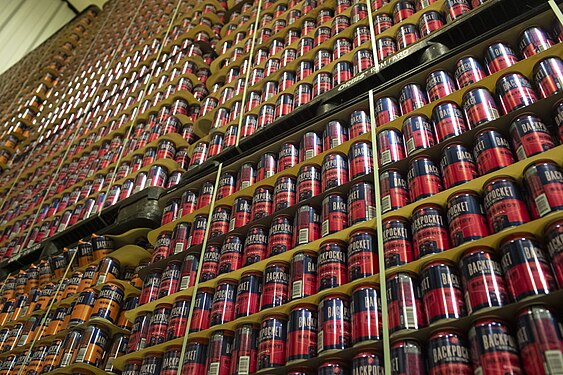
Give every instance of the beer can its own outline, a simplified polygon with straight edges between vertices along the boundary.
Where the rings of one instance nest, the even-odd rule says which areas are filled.
[[[317,311],[316,306],[309,304],[298,304],[292,308],[289,315],[287,341],[288,339],[287,352],[287,362],[310,359],[316,356],[317,344]]]
[[[168,341],[179,338],[184,336],[187,330],[187,324],[191,301],[191,297],[185,296],[178,296],[175,300],[170,311],[165,341]]]
[[[310,295],[316,294],[317,290],[316,282],[317,276],[317,253],[310,251],[301,251],[303,252],[298,252],[292,257],[291,262],[290,282],[291,284],[291,300],[293,300],[306,297]]]
[[[359,181],[353,184],[350,189],[348,195],[348,200],[347,204],[348,208],[348,226],[351,226],[361,222],[372,220],[375,218],[375,199],[374,188],[371,183]]]
[[[416,83],[410,83],[402,87],[399,98],[399,104],[403,115],[407,114],[413,111],[422,107],[427,104],[427,97],[426,93],[422,89],[420,85]]]
[[[268,216],[273,213],[273,188],[270,186],[263,186],[256,188],[252,199],[251,216],[251,221],[258,220]]]
[[[526,158],[548,150],[555,147],[551,134],[546,126],[539,117],[532,114],[528,114],[517,117],[513,120],[510,126],[510,134],[512,146],[516,153],[518,160],[522,160]]]
[[[351,113],[350,117],[349,140],[355,138],[370,131],[371,129],[371,124],[369,116],[364,110],[358,110]]]
[[[235,375],[242,375],[246,373],[255,373],[257,366],[259,327],[257,324],[242,324],[237,326],[235,331],[233,345],[231,353],[230,374]]]
[[[154,352],[150,352],[144,355],[139,374],[148,374],[152,375],[161,373],[163,354]]]
[[[426,322],[422,306],[422,297],[417,277],[415,274],[407,272],[398,272],[387,277],[387,303],[390,334],[396,332],[403,330],[419,329],[425,326]]]
[[[483,201],[487,216],[491,233],[497,233],[506,228],[518,226],[530,221],[530,217],[527,206],[521,193],[520,188],[514,179],[507,176],[494,177],[485,182],[483,187],[484,193]]]
[[[171,375],[176,374],[180,365],[180,359],[181,355],[182,347],[178,345],[173,345],[175,346],[170,346],[166,347],[162,360],[162,366],[159,375]]]
[[[447,229],[444,222],[443,211],[440,206],[433,204],[423,204],[414,210],[412,216],[412,226],[413,240],[415,259],[431,254],[445,251],[450,248],[450,242]]]
[[[289,263],[281,261],[267,263],[264,273],[264,279],[263,288],[260,300],[260,310],[283,305],[289,300]]]
[[[407,187],[407,182],[397,169],[389,169],[380,174],[380,189],[382,212],[385,213],[406,206],[409,202],[409,197]]]
[[[182,373],[187,374],[202,374],[206,372],[206,361],[208,349],[208,339],[195,339],[189,340],[186,344],[184,359],[182,366]]]
[[[540,97],[545,98],[554,95],[563,91],[563,62],[560,58],[552,57],[541,60],[534,68],[534,81],[539,91]]]
[[[232,212],[229,224],[229,231],[242,227],[249,223],[251,219],[251,210],[252,206],[250,197],[237,197],[234,202],[231,211]]]
[[[247,271],[242,274],[237,289],[235,307],[235,319],[257,313],[260,307],[260,297],[262,294],[262,272],[258,271]]]
[[[323,297],[319,305],[318,326],[318,341],[317,350],[318,354],[344,349],[350,346],[350,316],[348,296],[340,294],[330,294]]]
[[[402,217],[397,216],[387,218],[382,222],[383,228],[383,247],[385,263],[385,267],[387,268],[408,263],[414,260],[414,252],[412,242],[411,228],[408,220]]]
[[[490,45],[485,49],[484,58],[485,62],[489,75],[493,74],[502,70],[508,68],[518,62],[518,59],[515,53],[510,46],[505,43],[497,42]]]
[[[351,301],[351,340],[353,344],[370,340],[380,340],[382,331],[381,308],[381,303],[378,289],[375,284],[361,284],[353,289]]]
[[[77,351],[73,358],[74,363],[82,363],[97,367],[101,365],[106,352],[109,348],[110,340],[108,333],[105,328],[100,327],[96,325],[91,325],[86,327],[78,345]]]
[[[265,153],[261,155],[261,156],[259,161],[257,165],[257,169],[256,182],[260,181],[270,177],[276,174],[277,170],[277,156],[273,153]]]
[[[482,67],[480,62],[476,58],[472,56],[467,56],[461,58],[456,64],[455,77],[457,84],[460,89],[467,86],[475,83],[483,79],[487,75]]]
[[[399,23],[404,20],[411,16],[415,13],[415,7],[413,3],[409,1],[399,1],[394,5],[393,10],[393,20],[395,24]]]
[[[528,58],[539,53],[548,49],[554,44],[552,40],[548,34],[541,28],[537,26],[533,26],[528,28],[523,31],[520,37],[519,44],[519,48],[524,58]]]
[[[563,231],[563,227],[560,220],[548,224],[545,230],[545,236],[546,240],[545,242],[546,250],[550,256],[552,268],[557,282],[560,287],[563,285],[563,260],[562,256],[563,252],[563,247],[559,245],[563,239],[562,233]]]
[[[422,299],[427,320],[430,324],[443,319],[458,319],[466,315],[466,311],[461,284],[460,278],[452,264],[440,261],[434,261],[424,266],[421,273],[422,278],[421,283]]]
[[[241,235],[236,234],[232,234],[227,236],[221,247],[221,250],[219,260],[219,274],[223,274],[231,272],[236,270],[242,267],[242,264],[244,252],[243,246],[244,242]]]
[[[518,318],[518,328],[516,335],[522,360],[523,368],[526,374],[543,374],[551,372],[556,372],[561,365],[561,358],[563,347],[563,338],[562,329],[554,313],[545,306],[540,304],[525,307],[520,312]]]
[[[516,343],[514,339],[510,334],[507,327],[502,321],[492,318],[482,318],[473,323],[469,331],[469,337],[471,352],[471,357],[474,370],[479,371],[483,371],[486,367],[486,371],[519,374],[523,373],[520,364]],[[495,338],[492,340],[488,339]]]
[[[370,32],[369,27],[361,25],[357,27],[356,27],[353,32],[353,45],[352,43],[353,48],[357,48],[365,43],[369,40],[370,36]]]
[[[442,98],[447,96],[454,92],[456,89],[454,82],[448,71],[442,70],[436,70],[428,75],[426,82],[426,89],[428,96],[430,102],[435,101]]]
[[[383,61],[388,57],[396,53],[399,50],[395,41],[392,37],[384,36],[376,39],[376,52],[378,61]]]
[[[555,289],[555,281],[544,251],[540,248],[537,240],[531,235],[523,233],[509,236],[502,241],[500,249],[502,254],[501,263],[504,272],[508,290],[511,296],[515,301],[519,301],[527,297],[538,295],[547,294]]]
[[[447,22],[450,23],[453,21],[458,19],[471,11],[471,7],[468,0],[446,0],[445,5],[445,10]]]
[[[514,163],[514,158],[509,144],[502,134],[494,130],[485,130],[478,133],[475,138],[473,152],[480,175],[484,175],[497,170],[501,169]]]
[[[309,199],[320,194],[322,190],[321,189],[321,168],[316,164],[307,164],[300,167],[297,178],[297,198],[299,202]]]
[[[291,219],[288,215],[280,215],[273,218],[269,231],[268,246],[268,257],[270,257],[284,252],[293,248],[293,227]]]
[[[456,247],[466,242],[473,241],[485,237],[489,235],[488,225],[484,210],[476,193],[472,191],[461,191],[451,195],[447,200],[446,214],[449,226],[449,231],[452,245]]]
[[[162,275],[162,269],[153,269],[152,272],[148,273],[145,278],[139,299],[139,303],[140,305],[148,303],[153,301],[157,299],[161,281]]]
[[[507,114],[521,108],[535,103],[538,99],[536,94],[531,84],[526,77],[519,73],[510,73],[503,76],[497,81],[496,88],[496,92],[500,99],[500,103],[504,113]]]
[[[394,21],[390,14],[384,13],[377,13],[375,14],[374,15],[374,21],[373,19],[374,27],[374,32],[376,36],[382,33],[386,30],[390,28],[394,25]],[[399,4],[398,2],[397,5]]]
[[[429,157],[425,156],[420,156],[411,160],[407,177],[410,197],[410,201],[413,202],[436,194],[443,190],[441,175],[438,169]]]
[[[379,155],[378,161],[380,167],[384,167],[392,163],[400,161],[406,157],[403,142],[402,134],[398,130],[392,129],[386,129],[377,134],[377,143]]]
[[[209,342],[209,351],[207,357],[208,372],[220,375],[228,375],[231,359],[231,352],[233,343],[234,335],[233,331],[225,330],[219,330],[212,333]]]
[[[180,283],[182,270],[182,263],[179,259],[178,261],[175,260],[168,263],[165,268],[161,278],[160,286],[158,292],[157,299],[163,298],[167,296],[175,293],[179,291],[180,287]]]
[[[418,28],[420,32],[420,36],[423,38],[429,35],[433,32],[441,28],[445,23],[443,16],[440,12],[436,11],[428,11],[423,13],[420,18],[418,24]]]
[[[465,292],[465,300],[467,308],[469,314],[485,309],[489,309],[506,305],[509,301],[505,283],[503,277],[500,263],[495,260],[492,249],[485,247],[478,247],[467,250],[462,256],[459,262],[462,282]]]
[[[415,43],[420,39],[420,37],[417,26],[413,24],[408,23],[400,26],[399,27],[396,34],[395,39],[398,50],[402,50]]]
[[[198,332],[210,328],[210,317],[213,299],[214,299],[214,290],[211,288],[199,288],[196,294],[194,302],[194,306],[192,315],[192,319],[190,323],[189,329],[189,333]]]
[[[225,279],[218,283],[213,296],[213,301],[211,306],[210,321],[210,326],[227,323],[235,319],[235,304],[237,280]]]
[[[257,370],[280,367],[285,365],[286,361],[287,324],[288,320],[287,316],[283,314],[266,315],[262,321],[258,341],[258,361]]]
[[[106,319],[115,324],[119,315],[124,298],[124,289],[121,285],[112,283],[111,282],[106,284],[102,287],[93,307],[91,317],[98,317]]]
[[[430,122],[425,116],[418,115],[414,115],[406,118],[403,124],[403,133],[405,140],[407,154],[411,155],[419,150],[430,148],[436,144],[434,137],[432,126]]]
[[[561,194],[563,190],[563,174],[559,166],[554,162],[547,160],[540,160],[528,166],[524,171],[524,182],[532,202],[530,206],[533,218],[543,217],[549,213],[563,209],[563,195]]]
[[[439,373],[443,371],[469,375],[473,373],[469,352],[469,348],[463,335],[457,329],[441,329],[432,334],[428,342],[427,353],[429,373],[434,374]]]
[[[187,249],[188,239],[189,234],[191,227],[191,223],[185,223],[181,222],[181,223],[176,224],[172,233],[170,240],[170,250],[168,251],[168,255],[172,255],[180,253]]]
[[[319,291],[339,286],[348,283],[348,272],[347,268],[345,244],[339,241],[327,241],[320,246],[317,262],[317,290]]]
[[[440,164],[445,189],[460,185],[474,179],[478,176],[477,171],[477,167],[473,158],[472,154],[468,151],[466,147],[458,143],[448,145],[444,148],[442,157]]]

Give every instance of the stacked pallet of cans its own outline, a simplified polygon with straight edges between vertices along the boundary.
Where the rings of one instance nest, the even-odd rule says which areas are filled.
[[[563,344],[557,311],[542,304],[560,307],[561,266],[561,214],[563,189],[560,129],[563,80],[561,56],[561,25],[549,11],[422,72],[375,94],[372,114],[367,100],[323,119],[285,139],[265,145],[263,149],[196,180],[163,198],[163,226],[147,235],[154,248],[150,262],[140,273],[144,283],[137,308],[125,314],[133,323],[130,351],[115,362],[127,374],[145,373],[149,368],[189,374],[246,374],[250,373],[295,374],[383,373],[384,355],[391,360],[386,370],[393,374],[451,371],[458,373],[556,373],[561,369]],[[192,166],[205,165],[207,158],[234,144],[220,143],[247,123],[239,108],[260,123],[259,103],[271,101],[249,88],[248,100],[244,99],[240,75],[264,62],[251,60],[244,28],[255,8],[246,5],[240,16],[226,25],[239,24],[242,34],[220,46],[226,57],[216,60],[210,82],[229,81],[223,90],[232,92],[208,97],[209,110],[196,123],[196,127],[211,128],[210,135],[193,145]],[[445,10],[450,19],[472,8],[462,1]],[[545,326],[554,341],[545,341],[534,333]],[[384,329],[391,333],[390,349],[384,354]],[[274,13],[283,21],[284,5],[273,4]],[[410,7],[402,1],[391,5],[399,12]],[[537,352],[536,347],[549,347],[549,356]],[[414,17],[423,18],[422,2]],[[380,256],[375,228],[380,229]],[[270,20],[264,16],[262,26],[267,30]],[[382,214],[382,223],[375,220],[378,208]],[[286,7],[299,10],[310,3]],[[273,45],[285,45],[275,37]],[[270,70],[264,81],[276,75]],[[376,203],[375,189],[382,191]]]
[[[363,3],[339,2],[292,1],[279,3],[264,3],[257,35],[250,32],[254,26],[251,17],[236,29],[227,27],[225,39],[221,41],[216,51],[222,55],[212,64],[213,74],[210,83],[219,88],[205,100],[200,117],[194,126],[210,134],[193,146],[193,154],[190,167],[201,165],[209,158],[217,155],[224,149],[253,134],[285,115],[374,66],[374,59],[372,55],[367,5]],[[371,3],[375,26],[377,60],[382,61],[422,39],[470,11],[472,7],[466,6],[459,9],[447,2],[402,2],[392,1],[388,3],[376,1]],[[249,55],[252,45],[254,54],[250,60]],[[239,122],[239,115],[243,109],[244,114]]]
[[[13,200],[4,207],[3,250],[7,255],[56,233],[147,186],[175,187],[162,196],[162,226],[144,233],[151,245],[123,247],[109,254],[107,238],[92,236],[71,250],[11,276],[4,282],[0,335],[8,337],[0,355],[7,373],[40,372],[150,374],[380,374],[495,373],[558,374],[563,368],[563,334],[559,325],[563,279],[563,209],[562,106],[563,93],[562,28],[553,11],[546,11],[421,68],[407,78],[381,86],[353,103],[322,114],[283,139],[268,140],[259,148],[212,167],[241,141],[263,132],[300,107],[322,101],[332,89],[414,47],[498,1],[449,1],[334,2],[288,1],[221,4],[210,0],[197,4],[153,4],[142,16],[154,21],[143,41],[124,41],[115,53],[98,56],[72,79],[81,90],[64,92],[37,139],[37,149],[51,159],[38,161],[13,187]],[[109,23],[131,12],[139,5],[111,2],[106,9]],[[36,195],[44,197],[21,209],[17,203]],[[52,268],[57,286],[46,280],[47,268]],[[188,170],[188,182],[176,185],[183,170]],[[116,263],[138,267],[117,271]],[[123,33],[108,42],[116,45]]]
[[[122,312],[137,305],[140,281],[136,275],[138,263],[150,254],[143,246],[147,242],[142,239],[148,230],[141,229],[119,236],[93,236],[80,242],[77,247],[39,261],[37,265],[32,265],[5,280],[1,287],[3,301],[0,314],[0,368],[6,373],[45,373],[57,370],[73,374],[97,368],[113,373],[113,359],[124,352],[127,346],[131,325]],[[126,244],[134,240],[139,244]]]
[[[3,74],[0,80],[0,99],[3,110],[0,115],[3,125],[1,133],[0,165],[2,172],[7,168],[7,164],[17,152],[21,152],[23,143],[33,132],[32,128],[36,127],[41,113],[47,104],[54,85],[58,83],[61,73],[73,66],[90,43],[88,30],[95,29],[95,17],[97,12],[93,9],[89,9],[47,42],[43,44],[21,62]]]
[[[112,27],[100,32],[99,38],[106,41],[89,52],[95,59],[84,64],[76,73],[70,83],[81,88],[64,92],[29,153],[23,173],[14,172],[4,186],[9,193],[3,202],[2,217],[2,256],[7,257],[54,235],[149,186],[168,188],[177,184],[183,171],[189,166],[188,146],[198,138],[192,127],[200,107],[200,102],[208,93],[205,82],[209,73],[208,65],[213,59],[212,49],[222,25],[220,4],[187,4],[170,1],[164,9],[158,1],[145,8],[142,13],[148,15],[146,24],[137,24],[130,18],[126,24],[134,24],[128,34],[117,33],[110,38]],[[124,15],[133,14],[138,4],[123,5],[116,2],[108,5],[101,21],[112,25],[114,20],[121,20],[115,25],[123,25]],[[33,158],[36,153],[45,154],[46,158]],[[146,34],[135,32],[144,28],[151,31]],[[122,41],[133,36],[141,40]],[[117,48],[107,48],[112,44]]]

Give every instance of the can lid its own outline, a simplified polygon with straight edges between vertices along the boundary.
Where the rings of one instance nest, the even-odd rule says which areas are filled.
[[[402,216],[396,215],[392,216],[390,216],[382,220],[382,223],[384,223],[392,221],[401,221],[410,224],[408,219]]]
[[[280,260],[276,261],[269,262],[266,266],[266,270],[269,267],[278,265],[280,266],[284,266],[289,267],[289,262]]]
[[[243,328],[241,327],[249,326],[254,329],[260,328],[258,323],[253,323],[248,322],[244,323],[236,324],[235,329]]]
[[[351,237],[356,234],[364,232],[372,234],[375,234],[375,230],[371,228],[359,228],[354,230],[350,233],[350,237]]]
[[[342,240],[335,239],[333,240],[327,240],[321,243],[320,248],[321,248],[328,244],[336,244],[342,246],[346,246],[346,242]]]
[[[187,301],[191,300],[191,296],[186,295],[183,295],[179,296],[174,299],[174,303],[178,302],[179,301]]]
[[[494,181],[507,180],[514,181],[512,182],[516,183],[516,180],[512,177],[508,175],[497,175],[492,177],[491,177],[484,182],[483,187],[485,187],[490,184],[494,182]]]
[[[291,311],[302,309],[308,309],[316,311],[317,309],[317,305],[310,303],[298,303],[291,308]]]
[[[451,260],[446,260],[442,259],[444,260],[432,260],[427,262],[422,265],[421,270],[422,271],[424,271],[430,268],[431,267],[438,265],[446,265],[454,267],[455,265],[453,261]]]
[[[373,288],[379,290],[378,284],[374,282],[366,282],[358,285],[353,288],[353,293],[359,290],[370,288]]]
[[[258,276],[263,276],[263,273],[261,271],[255,270],[248,270],[250,271],[246,271],[241,274],[241,278],[245,276],[253,276],[251,275]]]
[[[263,316],[262,322],[263,322],[270,319],[280,319],[287,320],[288,318],[287,314],[281,313],[274,313]]]
[[[457,196],[464,195],[471,195],[477,197],[479,197],[479,194],[476,192],[472,190],[468,189],[463,189],[465,190],[461,190],[454,192],[448,196],[447,200],[449,205],[450,198],[451,199]]]
[[[501,248],[508,243],[514,241],[514,240],[523,238],[527,239],[536,240],[536,238],[533,233],[525,232],[520,232],[512,234],[511,234],[501,240],[500,245]]]
[[[488,246],[475,246],[477,247],[472,247],[467,249],[464,251],[462,256],[468,255],[479,252],[484,252],[491,253],[491,255],[494,251],[494,249]]]
[[[172,303],[161,303],[156,305],[155,309],[164,308],[170,308],[172,307]]]
[[[420,210],[424,208],[436,208],[440,210],[442,210],[442,206],[436,203],[425,203],[421,205],[414,208],[413,213],[414,214],[415,212]]]
[[[322,302],[326,300],[337,298],[342,299],[347,301],[349,300],[349,296],[347,294],[341,293],[331,293],[324,296],[321,301]]]
[[[399,274],[406,274],[412,277],[418,278],[418,274],[415,272],[411,270],[395,270],[391,269],[386,277],[386,280],[388,280],[398,275]]]

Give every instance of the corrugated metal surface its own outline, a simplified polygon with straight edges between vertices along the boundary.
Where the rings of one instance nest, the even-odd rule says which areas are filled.
[[[75,14],[70,8],[64,0],[0,0],[0,73],[6,70],[20,59],[28,52],[41,43],[73,18]]]

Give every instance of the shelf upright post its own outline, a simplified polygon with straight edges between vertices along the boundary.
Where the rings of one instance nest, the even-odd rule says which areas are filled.
[[[97,213],[98,216],[101,216],[103,205],[107,197],[112,185],[115,181],[116,176],[119,165],[124,155],[127,142],[130,138],[134,128],[135,123],[139,114],[139,108],[142,106],[144,98],[150,85],[152,79],[158,66],[157,64],[153,64],[153,67],[149,75],[151,79],[147,81],[135,108],[132,112],[133,114],[128,131],[123,140],[123,146],[121,149],[117,160],[114,164],[111,181],[107,184],[107,188],[105,194],[102,204]],[[158,61],[166,44],[168,38],[173,25],[179,12],[180,8],[183,3],[183,0],[177,0],[177,3],[165,34],[162,39],[162,42],[156,56],[155,60]]]
[[[377,141],[375,117],[375,108],[374,93],[372,89],[369,92],[369,99],[371,131],[374,177],[374,188],[376,212],[376,222],[377,248],[379,267],[381,308],[382,318],[383,351],[385,375],[391,375],[390,340],[387,301],[387,293],[385,271],[385,257],[384,257],[382,216],[379,171],[379,153],[377,145]]]
[[[64,280],[67,276],[71,268],[77,253],[77,248],[72,253],[72,255],[63,274],[63,275],[60,279],[54,294],[55,297],[60,293]],[[25,364],[29,363],[30,358],[32,355],[32,351],[34,347],[36,342],[40,339],[38,334],[34,338],[25,354],[25,360],[23,361],[24,365],[23,364],[16,375],[22,375],[25,368]],[[52,308],[55,303],[55,299],[53,297],[49,303],[47,309],[46,309],[38,326],[41,329],[44,325]],[[32,313],[31,311],[28,311],[28,315]]]
[[[550,6],[555,14],[556,18],[560,21],[559,22],[563,24],[563,13],[557,4],[555,0],[548,0],[548,2]]]
[[[237,129],[237,135],[236,140],[235,147],[238,147],[240,142],[240,138],[243,120],[245,112],[245,106],[247,97],[247,93],[251,71],[252,61],[254,56],[254,52],[256,44],[256,40],[258,32],[258,27],[262,8],[263,0],[259,0],[256,14],[256,18],[253,25],[254,27],[252,37],[251,47],[249,55],[247,61],[246,73],[245,78],[245,83],[243,89],[243,93],[241,101],[241,107]]]
[[[373,89],[369,91],[369,108],[371,133],[374,179],[374,189],[376,212],[376,225],[377,249],[379,268],[379,286],[381,303],[382,321],[383,351],[385,375],[391,375],[390,339],[387,302],[387,294],[385,270],[385,259],[384,255],[381,198],[379,171],[379,153],[377,145],[377,136],[376,129],[377,125],[375,121],[376,115]],[[366,0],[372,50],[375,72],[379,74],[380,66],[377,51],[375,29],[373,20],[372,5],[372,0]]]
[[[191,322],[195,305],[196,295],[198,290],[204,256],[210,230],[211,222],[211,218],[215,205],[217,192],[223,165],[221,162],[218,167],[211,201],[209,211],[204,238],[199,256],[197,273],[196,274],[196,279],[190,303],[190,307],[186,324],[186,331],[183,338],[182,347],[178,366],[177,375],[182,375],[182,370],[186,349],[186,347],[189,335],[189,329]]]
[[[375,72],[378,73],[380,69],[379,65],[379,61],[377,53],[377,48],[375,34],[375,29],[373,21],[372,5],[372,0],[366,0],[367,11],[367,15],[369,24],[370,35],[371,45],[373,57]]]
[[[40,200],[37,206],[38,208],[31,224],[27,227],[25,237],[21,244],[25,244],[31,234],[31,230],[36,222],[40,212],[41,207],[45,201],[49,192],[54,184],[61,169],[65,162],[74,141],[77,137],[81,128],[85,121],[85,117],[82,117],[79,121],[79,123],[75,131],[71,136],[71,141],[67,144],[69,145],[64,154],[57,168],[53,173],[53,177],[50,182],[43,197]],[[122,38],[118,47],[114,51],[111,59],[106,70],[106,74],[113,64],[117,57],[117,51],[120,50],[138,14],[143,7],[144,0],[141,0],[141,2],[130,22]],[[84,112],[87,113],[90,109],[92,105],[92,101],[88,101]],[[95,96],[102,86],[98,86],[92,96]],[[117,2],[114,2],[114,7],[116,7]],[[101,27],[100,31],[104,29]],[[93,42],[90,47],[94,45]],[[86,57],[89,54],[85,54]],[[18,249],[19,251],[24,249]]]

